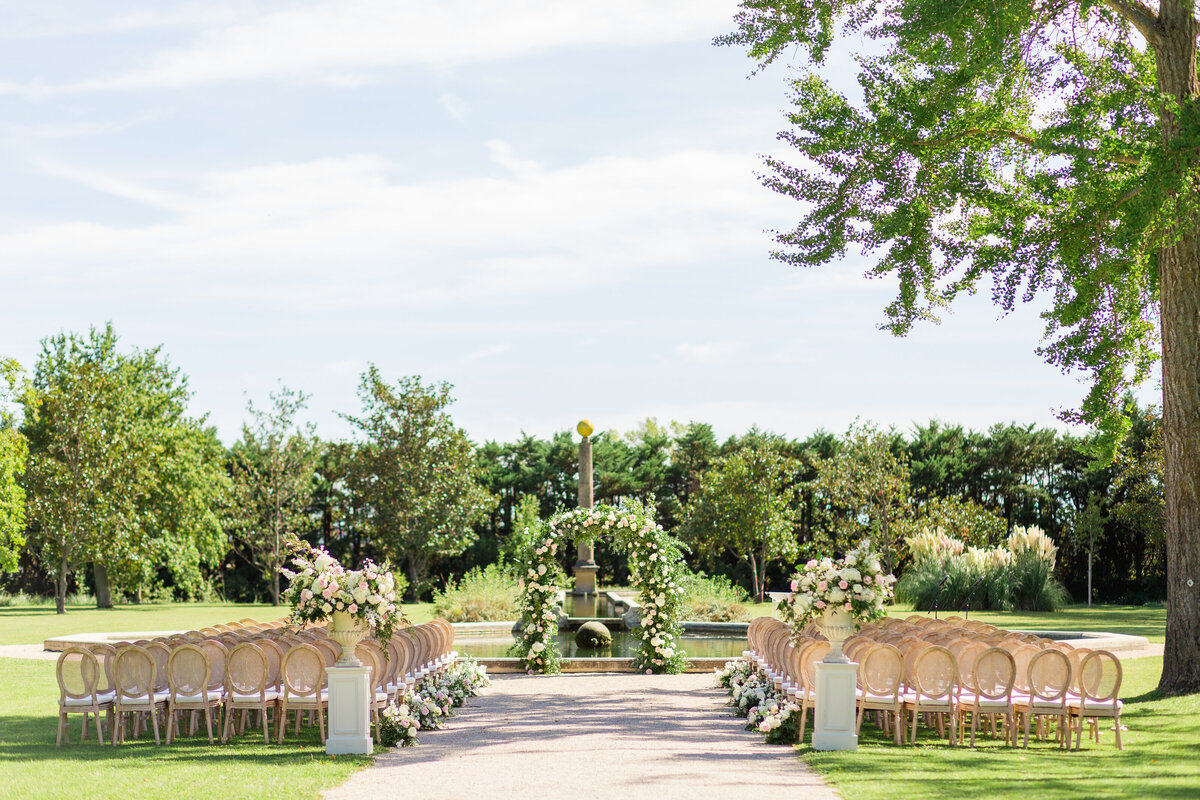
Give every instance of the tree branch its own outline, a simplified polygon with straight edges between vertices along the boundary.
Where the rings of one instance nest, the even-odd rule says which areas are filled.
[[[1139,0],[1102,0],[1105,6],[1127,19],[1146,39],[1149,44],[1155,45],[1160,41],[1161,35],[1158,16],[1155,11]]]
[[[951,137],[943,139],[920,139],[909,142],[916,147],[937,147],[949,145],[962,139],[973,136],[1002,136],[1041,151],[1061,155],[1069,155],[1071,151],[1047,147],[1040,144],[1033,138],[1010,129],[991,129],[971,128]],[[1079,148],[1083,152],[1092,155],[1100,159],[1114,163],[1136,166],[1141,163],[1141,159],[1133,156],[1104,156],[1098,150],[1087,148]]]

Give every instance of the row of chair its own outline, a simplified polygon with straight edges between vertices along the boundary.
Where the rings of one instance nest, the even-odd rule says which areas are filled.
[[[959,733],[969,715],[973,747],[981,717],[990,720],[994,737],[1000,720],[1006,741],[1016,747],[1019,719],[1023,719],[1026,748],[1034,719],[1038,721],[1038,735],[1045,735],[1052,721],[1060,744],[1069,747],[1072,730],[1079,748],[1085,722],[1090,722],[1093,739],[1099,740],[1098,719],[1112,718],[1119,750],[1122,706],[1119,696],[1122,674],[1120,660],[1109,651],[1078,648],[1027,634],[1015,634],[984,624],[964,626],[953,618],[941,621],[913,618],[866,625],[843,645],[845,654],[858,665],[857,722],[859,729],[867,712],[875,712],[885,732],[890,730],[897,745],[904,741],[908,714],[912,714],[911,738],[915,741],[920,717],[932,720],[953,745],[960,740]],[[809,628],[794,641],[791,627],[770,617],[752,621],[746,658],[772,680],[778,692],[793,698],[802,706],[800,739],[804,734],[808,709],[816,707],[816,665],[829,651],[829,642]]]
[[[87,739],[89,716],[95,720],[98,741],[103,742],[102,718],[109,723],[113,744],[125,740],[128,717],[132,716],[136,737],[144,720],[160,743],[160,720],[166,719],[166,741],[171,742],[178,731],[180,713],[190,712],[192,733],[203,714],[210,744],[214,742],[213,713],[225,712],[220,737],[227,742],[237,728],[244,733],[248,714],[260,717],[265,741],[270,742],[269,717],[275,716],[277,741],[282,741],[288,712],[295,711],[297,733],[302,711],[316,717],[322,743],[325,737],[325,713],[328,701],[327,669],[337,661],[341,650],[320,625],[293,631],[282,621],[266,623],[244,621],[157,639],[69,648],[60,655],[56,671],[60,688],[58,742],[69,741],[67,714],[83,713],[82,734]],[[371,687],[369,704],[378,727],[379,712],[399,695],[454,661],[452,627],[443,620],[397,630],[386,647],[374,639],[364,639],[356,648],[356,656],[369,668]]]

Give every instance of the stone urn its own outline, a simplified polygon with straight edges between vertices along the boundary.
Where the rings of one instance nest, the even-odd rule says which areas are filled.
[[[334,611],[327,632],[330,638],[341,646],[341,655],[334,666],[362,666],[362,662],[356,657],[355,650],[356,646],[368,633],[367,629],[354,615],[344,611]]]
[[[830,649],[823,661],[827,663],[850,663],[848,658],[842,653],[843,642],[854,633],[853,615],[843,607],[826,607],[818,621],[819,630],[828,640],[830,644]]]

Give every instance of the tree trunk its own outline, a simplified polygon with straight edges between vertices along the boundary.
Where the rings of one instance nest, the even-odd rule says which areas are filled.
[[[98,562],[94,562],[93,567],[93,572],[95,584],[95,592],[97,609],[112,609],[114,606],[112,598],[110,584],[108,579],[106,567],[102,564]]]
[[[60,560],[58,575],[56,576],[55,595],[56,614],[65,614],[65,601],[67,581],[68,563],[65,557]]]
[[[1162,339],[1164,470],[1168,605],[1163,673],[1158,687],[1168,695],[1200,692],[1200,589],[1196,585],[1200,580],[1200,230],[1193,210],[1188,210],[1192,217],[1177,220],[1178,239],[1159,249],[1159,279]],[[1155,42],[1159,89],[1178,99],[1186,111],[1194,111],[1200,91],[1197,73],[1195,36],[1197,32],[1190,0],[1163,0],[1159,15],[1160,38]],[[1176,142],[1181,132],[1180,120],[1165,108],[1160,122],[1165,146],[1178,158],[1180,172],[1195,170],[1195,151],[1182,149]]]
[[[1092,588],[1093,566],[1093,550],[1090,546],[1088,550],[1087,575],[1087,604],[1088,608],[1092,608],[1092,602],[1093,592]]]
[[[750,566],[752,585],[752,594],[754,602],[759,602],[761,598],[758,568],[753,552],[747,554],[747,560]]]

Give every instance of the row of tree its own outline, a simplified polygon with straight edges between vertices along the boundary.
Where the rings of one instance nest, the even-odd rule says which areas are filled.
[[[404,566],[412,598],[475,566],[513,559],[520,548],[522,508],[535,504],[543,517],[575,504],[578,448],[570,432],[474,446],[449,415],[450,388],[409,377],[389,384],[374,366],[361,377],[359,414],[344,416],[357,435],[350,441],[325,442],[301,422],[307,397],[281,386],[265,408],[250,404],[241,437],[226,449],[204,419],[187,416],[188,382],[158,349],[121,352],[111,326],[82,336],[65,334],[47,339],[29,378],[11,361],[4,366],[10,393],[0,430],[0,564],[8,590],[54,593],[60,612],[72,588],[88,586],[101,606],[111,605],[113,590],[136,599],[161,596],[279,599],[285,535],[295,532],[354,562],[368,556]],[[635,498],[654,504],[660,520],[688,543],[692,568],[733,577],[757,595],[782,586],[796,559],[847,548],[865,533],[875,538],[892,570],[906,563],[905,538],[924,528],[939,528],[974,545],[996,544],[1015,526],[1040,526],[1061,545],[1060,576],[1075,595],[1101,599],[1161,598],[1165,573],[1160,422],[1154,410],[1128,405],[1134,424],[1108,467],[1091,461],[1094,440],[1029,425],[999,424],[982,433],[932,421],[907,434],[858,423],[841,436],[819,431],[801,441],[754,429],[719,443],[710,425],[646,422],[625,435],[605,431],[593,437],[596,502]],[[624,562],[602,548],[596,555],[609,581],[626,579]]]

